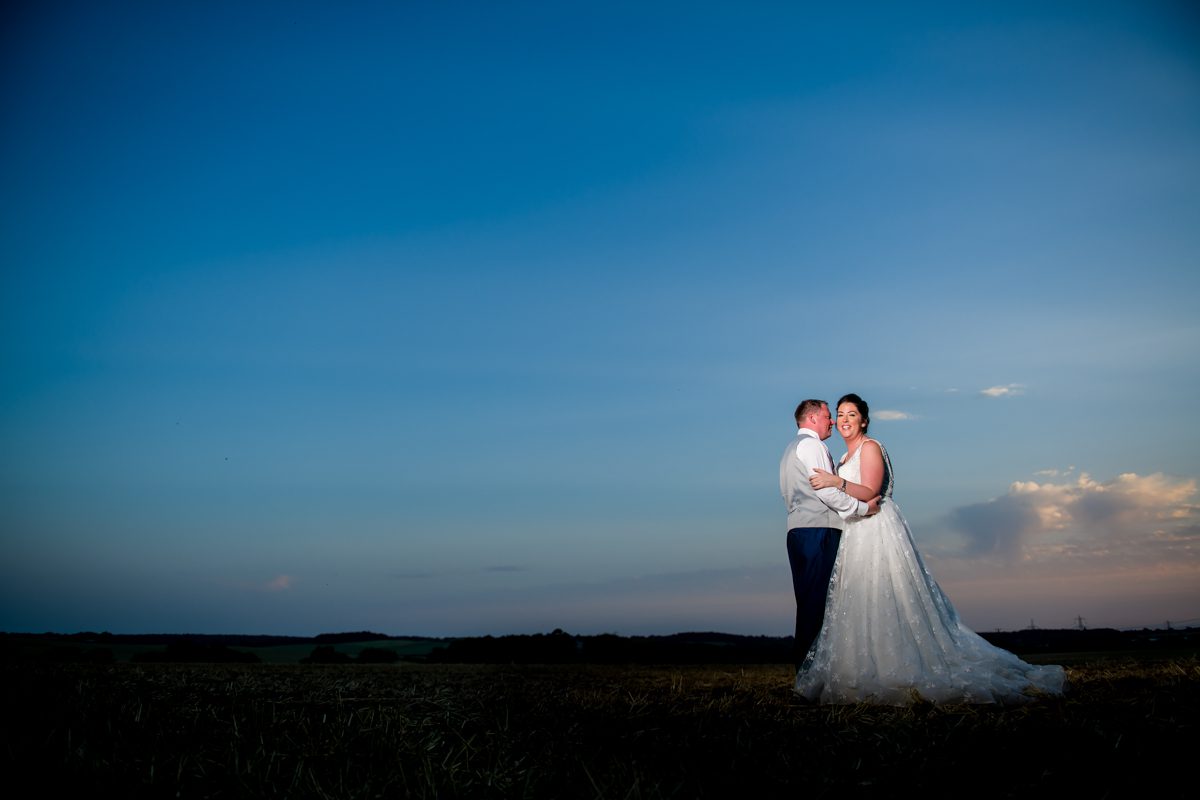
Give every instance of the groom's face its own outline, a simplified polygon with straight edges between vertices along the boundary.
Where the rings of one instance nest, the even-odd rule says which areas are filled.
[[[819,436],[821,440],[827,439],[831,436],[832,430],[832,420],[828,405],[823,405],[818,413],[810,415],[810,419],[813,425],[813,429]]]

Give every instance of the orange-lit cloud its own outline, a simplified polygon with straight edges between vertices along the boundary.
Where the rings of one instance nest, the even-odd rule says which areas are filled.
[[[1193,616],[1200,603],[1200,516],[1196,503],[1197,481],[1193,478],[1127,473],[1102,482],[1072,468],[1040,471],[1036,475],[1053,480],[1014,482],[1003,496],[952,510],[949,521],[965,546],[954,552],[931,550],[925,554],[933,572],[967,622],[982,629],[1013,626],[1023,620],[1059,627],[1072,626],[1078,614],[1088,625],[1140,626]]]
[[[965,538],[967,556],[995,558],[1007,562],[1060,570],[1087,566],[1089,572],[1102,562],[1125,565],[1190,564],[1200,567],[1200,524],[1194,499],[1197,490],[1196,479],[1171,477],[1158,473],[1142,476],[1129,472],[1101,483],[1083,472],[1073,482],[1014,481],[1005,495],[986,502],[961,507],[951,512],[951,526]]]
[[[269,591],[284,591],[290,589],[295,579],[292,575],[281,574],[265,584],[263,588]]]

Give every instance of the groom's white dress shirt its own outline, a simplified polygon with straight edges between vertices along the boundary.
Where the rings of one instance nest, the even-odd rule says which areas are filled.
[[[827,448],[814,432],[806,428],[799,428],[795,439],[785,450],[780,466],[780,483],[781,493],[788,509],[788,530],[795,528],[844,528],[843,520],[853,516],[862,516],[868,513],[870,506],[835,487],[814,490],[808,480],[814,469],[819,468],[829,472],[835,472],[832,458]]]

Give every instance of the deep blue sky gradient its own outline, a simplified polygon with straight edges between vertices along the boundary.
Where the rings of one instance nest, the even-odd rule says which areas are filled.
[[[688,628],[786,634],[791,612],[776,468],[799,399],[857,391],[869,400],[898,471],[897,497],[934,569],[969,622],[980,627],[1065,626],[1081,614],[1093,625],[1138,625],[1200,617],[1200,535],[1196,520],[1200,213],[1200,17],[1190,3],[871,3],[840,12],[815,4],[411,3],[338,7],[326,4],[13,3],[0,24],[0,629],[308,633],[349,628],[446,635],[551,630],[667,633]]]

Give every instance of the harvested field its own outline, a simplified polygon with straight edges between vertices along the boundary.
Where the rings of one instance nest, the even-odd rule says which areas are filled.
[[[609,798],[773,797],[1029,797],[1183,797],[1196,747],[1200,700],[1200,663],[1191,658],[1152,662],[1099,662],[1070,667],[1071,690],[1066,698],[1042,698],[1022,707],[819,707],[803,705],[791,694],[789,667],[345,665],[6,664],[3,751],[11,782],[23,774],[45,788],[107,787],[132,796],[227,797],[582,797]]]

